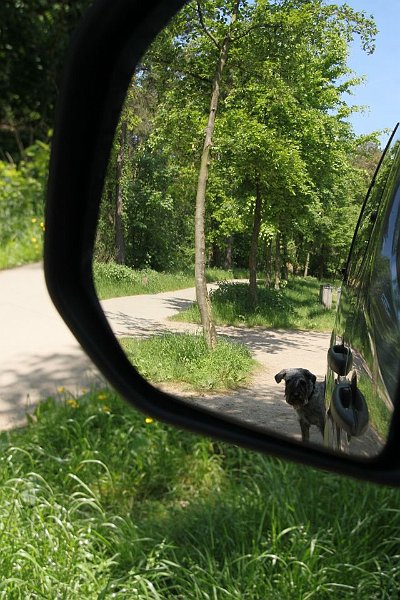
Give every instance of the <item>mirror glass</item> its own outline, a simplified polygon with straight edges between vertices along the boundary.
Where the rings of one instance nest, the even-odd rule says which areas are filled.
[[[361,340],[356,327],[360,294],[368,294],[375,267],[369,259],[353,282],[351,294],[340,281],[367,188],[383,152],[378,138],[358,139],[349,121],[348,94],[356,83],[346,64],[351,40],[369,53],[374,46],[374,21],[348,7],[344,10],[310,3],[225,0],[216,2],[190,1],[157,38],[132,75],[110,157],[99,218],[93,268],[97,293],[117,338],[134,366],[154,385],[191,403],[272,434],[363,458],[377,456],[384,446],[392,412],[391,391],[381,373],[374,331],[365,330]],[[390,311],[398,316],[396,267],[391,263],[398,239],[395,229],[389,231],[384,212],[369,228],[377,233],[369,245],[375,253],[386,243],[387,282],[383,282],[380,267],[375,322],[390,327],[392,344],[399,340],[397,320],[389,323]],[[327,368],[327,356],[336,315],[341,314],[331,342],[354,361],[339,374]],[[374,216],[382,200],[395,214],[396,198],[384,194],[386,178],[374,197]],[[394,145],[386,161],[396,161]]]

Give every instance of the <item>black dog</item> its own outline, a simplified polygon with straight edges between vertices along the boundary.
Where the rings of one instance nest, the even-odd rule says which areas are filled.
[[[309,430],[311,425],[317,426],[324,438],[325,415],[324,392],[324,383],[316,383],[316,376],[306,369],[298,368],[291,369],[284,369],[274,376],[276,381],[279,384],[283,378],[285,381],[285,394],[286,402],[296,410],[300,424],[303,442],[309,441]]]

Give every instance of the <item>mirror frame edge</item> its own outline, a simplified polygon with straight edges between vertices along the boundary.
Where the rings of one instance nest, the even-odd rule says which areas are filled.
[[[110,150],[122,105],[132,73],[140,57],[157,34],[186,2],[179,0],[96,0],[86,13],[74,37],[59,97],[51,155],[47,196],[44,262],[46,283],[51,297],[60,314],[88,355],[114,388],[132,405],[147,414],[175,426],[256,451],[319,468],[383,484],[400,485],[400,407],[397,401],[387,444],[379,457],[364,461],[342,456],[257,431],[251,428],[227,421],[210,412],[188,404],[155,388],[139,375],[127,359],[116,339],[102,310],[95,291],[92,274],[92,257],[99,204]]]

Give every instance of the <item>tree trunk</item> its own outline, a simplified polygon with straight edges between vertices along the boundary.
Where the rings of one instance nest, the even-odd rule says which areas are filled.
[[[288,254],[288,250],[286,236],[282,235],[282,248],[283,264],[282,275],[284,280],[288,282],[289,275]]]
[[[278,232],[276,233],[275,248],[275,253],[274,284],[275,289],[279,289],[280,279],[281,262],[280,249],[280,233]]]
[[[212,93],[209,113],[199,172],[196,199],[195,226],[195,270],[196,298],[200,313],[204,337],[209,348],[214,349],[216,345],[216,331],[211,316],[211,306],[207,289],[205,273],[205,207],[207,183],[211,156],[210,157],[216,115],[220,93],[220,86],[226,62],[231,41],[231,31],[237,16],[240,0],[236,0],[235,3],[230,25],[221,46],[212,86]]]
[[[305,279],[308,275],[308,273],[310,258],[310,252],[307,252],[306,261],[304,271],[304,277]]]
[[[262,202],[261,190],[259,180],[256,181],[256,200],[254,210],[253,226],[249,258],[249,272],[250,294],[250,300],[253,307],[257,306],[257,265],[258,241],[261,224]]]
[[[265,270],[265,286],[268,287],[271,285],[272,262],[272,240],[270,240],[267,244],[266,249]]]
[[[229,235],[226,239],[226,245],[224,263],[224,267],[227,271],[232,269],[232,257],[233,237]]]
[[[324,244],[323,243],[321,247],[320,254],[318,268],[318,278],[321,282],[324,276],[325,266],[326,248]]]
[[[122,194],[121,183],[123,172],[123,168],[125,153],[126,133],[127,129],[126,122],[123,121],[121,125],[120,140],[119,149],[116,161],[116,194],[115,217],[115,257],[117,264],[125,264],[125,244],[123,218],[123,198]]]

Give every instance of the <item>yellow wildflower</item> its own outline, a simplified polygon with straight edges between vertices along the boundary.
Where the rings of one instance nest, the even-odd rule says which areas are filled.
[[[105,413],[110,414],[111,412],[110,406],[109,408],[107,405],[105,405],[102,407],[102,411]]]
[[[57,392],[60,393],[64,393],[65,391],[65,387],[63,386],[61,386],[57,388]]]
[[[79,407],[79,406],[78,402],[74,399],[70,398],[72,399],[68,399],[67,402],[68,406],[69,406],[74,409]]]
[[[149,417],[148,416],[145,420],[146,425],[147,424],[151,424],[153,423],[153,419]]]
[[[81,391],[82,394],[86,394],[87,393],[87,389],[86,388],[82,388]]]
[[[44,228],[44,223],[42,222],[41,221],[40,226],[43,230]]]
[[[98,394],[97,399],[101,401],[103,401],[107,399],[107,395],[103,393],[99,393],[101,394]]]
[[[32,223],[36,223],[37,222],[37,218],[32,218],[31,221]]]
[[[37,242],[37,238],[36,237],[32,237],[31,239],[32,243],[36,243]]]

